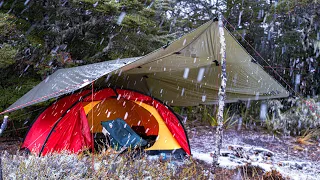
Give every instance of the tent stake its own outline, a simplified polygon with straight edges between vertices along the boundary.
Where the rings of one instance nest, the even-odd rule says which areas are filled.
[[[227,80],[226,67],[226,46],[224,34],[224,29],[222,19],[222,15],[223,14],[219,13],[219,19],[218,23],[219,23],[220,44],[221,65],[221,86],[220,86],[218,95],[219,99],[218,105],[217,122],[216,133],[215,152],[213,156],[213,160],[211,168],[211,175],[214,176],[215,174],[216,169],[219,164],[218,163],[218,159],[220,155],[221,145],[222,147],[223,129],[223,114],[225,102],[226,92],[226,84]],[[213,176],[212,179],[214,178]]]

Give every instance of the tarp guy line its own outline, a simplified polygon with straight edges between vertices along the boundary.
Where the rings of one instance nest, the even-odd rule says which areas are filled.
[[[271,68],[280,78],[286,85],[296,93],[292,87],[286,82],[280,74],[277,74],[279,73],[275,71],[273,67],[272,69],[272,67],[262,56],[258,51],[254,49],[252,45],[246,40],[245,39],[239,32],[235,31],[235,27],[225,18],[223,17],[226,22],[231,26],[238,35],[240,35],[240,36],[250,47],[268,66],[271,67]],[[235,42],[237,42],[242,46],[238,41]],[[234,37],[231,33],[230,34]],[[226,27],[225,28],[228,30]]]
[[[238,32],[237,32],[235,28],[227,19],[222,16],[224,19],[234,30],[242,39],[243,40],[247,43],[252,50],[268,65],[269,69],[270,68],[274,71],[276,75],[278,75],[283,82],[296,94],[301,98],[303,97],[291,87],[283,78],[271,65],[267,62],[257,50],[255,50],[251,44]],[[310,107],[309,103],[305,100],[303,100],[309,107],[310,110],[313,110]],[[320,115],[316,114],[317,117],[320,118]],[[237,42],[241,45],[238,41]],[[226,27],[225,28],[228,30]],[[230,34],[232,35],[231,32]]]

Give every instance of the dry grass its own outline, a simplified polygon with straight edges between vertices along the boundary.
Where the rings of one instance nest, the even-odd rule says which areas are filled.
[[[320,129],[315,129],[313,130],[309,130],[304,133],[303,136],[299,137],[298,137],[296,142],[303,145],[313,145],[316,143],[314,142],[313,142],[312,138],[320,135]]]
[[[158,160],[151,160],[143,155],[139,158],[134,158],[132,153],[126,153],[117,157],[117,155],[107,151],[97,154],[83,154],[79,155],[69,154],[54,154],[43,157],[37,157],[32,155],[28,156],[24,156],[19,154],[13,155],[6,153],[2,154],[2,166],[4,179],[185,179],[207,179],[207,174],[203,167],[198,163],[190,158],[184,160],[183,163],[178,161],[169,161],[161,162]]]
[[[183,160],[170,160],[162,161],[161,158],[151,159],[143,153],[136,153],[140,151],[132,151],[120,155],[115,151],[110,148],[108,150],[102,149],[99,153],[93,154],[88,151],[78,155],[65,153],[48,155],[43,157],[39,157],[31,155],[25,155],[18,152],[14,153],[3,152],[1,156],[2,160],[2,170],[4,179],[200,179],[209,179],[210,164],[187,157]],[[235,179],[267,179],[273,176],[276,180],[280,176],[276,172],[266,173],[261,169],[253,166],[245,166],[233,170],[221,168],[217,169],[215,177],[216,180]]]

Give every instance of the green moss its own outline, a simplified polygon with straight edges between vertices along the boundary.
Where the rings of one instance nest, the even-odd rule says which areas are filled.
[[[38,46],[42,46],[44,43],[44,39],[40,37],[39,36],[34,34],[29,34],[31,35],[27,35],[26,37],[28,41],[29,41],[31,45],[36,47]]]
[[[8,36],[14,35],[16,31],[16,27],[14,23],[14,16],[8,14],[0,13],[0,42],[5,40]]]

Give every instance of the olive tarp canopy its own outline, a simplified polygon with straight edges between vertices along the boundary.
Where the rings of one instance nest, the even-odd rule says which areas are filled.
[[[220,86],[220,75],[221,67],[216,65],[216,60],[220,61],[220,37],[219,33],[218,22],[212,20],[201,26],[195,30],[183,36],[166,47],[161,48],[145,56],[108,61],[76,67],[58,70],[35,87],[13,104],[0,115],[15,110],[75,91],[89,85],[92,81],[99,80],[96,84],[98,86],[120,87],[132,89],[157,98],[169,105],[178,106],[195,106],[201,104],[215,104],[218,100],[218,90]],[[234,38],[226,28],[224,32],[226,46],[227,82],[227,90],[226,102],[235,102],[239,100],[255,100],[286,97],[289,95],[288,91],[262,69],[249,54]]]

